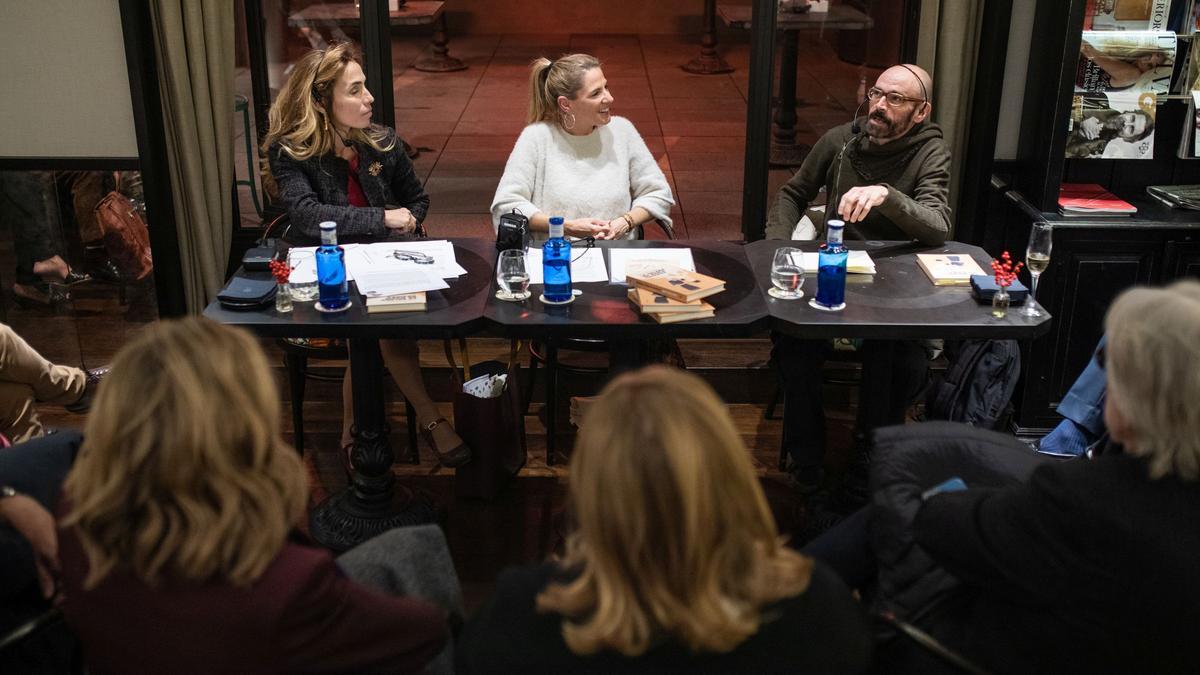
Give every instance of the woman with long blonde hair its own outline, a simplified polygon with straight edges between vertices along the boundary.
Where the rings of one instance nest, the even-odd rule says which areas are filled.
[[[422,227],[430,201],[393,129],[371,123],[373,97],[367,88],[359,54],[350,43],[340,43],[323,50],[313,50],[299,60],[269,111],[269,130],[263,142],[277,192],[291,219],[290,238],[295,243],[314,245],[319,243],[319,223],[335,221],[339,243],[425,236]],[[421,375],[417,342],[412,340],[381,340],[383,361],[402,393],[415,410],[420,431],[443,465],[457,467],[470,460],[470,450],[429,397]],[[348,368],[343,384],[343,430],[341,444],[348,470],[351,460],[352,386]]]
[[[65,482],[60,549],[67,619],[82,641],[92,673],[344,671],[379,666],[415,671],[436,654],[446,639],[446,613],[425,602],[375,593],[347,579],[327,552],[288,540],[307,506],[307,478],[297,454],[281,439],[276,385],[256,340],[248,334],[201,318],[151,324],[119,352],[91,410],[81,450]]]
[[[526,124],[508,159],[491,207],[494,227],[498,227],[499,217],[515,210],[528,217],[534,239],[546,240],[550,216],[563,216],[566,236],[604,239],[633,238],[641,225],[656,219],[671,228],[670,211],[674,201],[665,176],[631,121],[612,114],[613,98],[599,60],[588,54],[569,54],[552,61],[543,57],[533,61],[529,78],[529,110]]]
[[[659,365],[617,377],[589,409],[571,460],[569,503],[578,528],[568,539],[565,558],[534,568],[508,570],[501,575],[495,595],[468,624],[459,644],[459,672],[823,672],[859,672],[869,660],[870,642],[863,615],[835,575],[783,545],[750,459],[728,413],[709,386],[694,375]]]

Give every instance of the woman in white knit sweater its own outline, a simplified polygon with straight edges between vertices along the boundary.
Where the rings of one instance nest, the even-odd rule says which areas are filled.
[[[567,236],[607,239],[634,238],[638,226],[657,218],[670,228],[670,209],[674,202],[666,178],[631,122],[611,115],[612,98],[598,60],[588,54],[569,54],[552,62],[541,57],[531,65],[528,124],[514,145],[491,206],[494,229],[501,215],[515,210],[530,219],[533,240],[545,240],[550,216],[564,216]]]

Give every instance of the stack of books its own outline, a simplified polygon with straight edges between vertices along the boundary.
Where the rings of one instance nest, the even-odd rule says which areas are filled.
[[[702,299],[724,291],[725,284],[723,280],[698,273],[684,270],[662,268],[657,270],[647,270],[638,275],[631,274],[626,277],[631,287],[628,292],[628,298],[643,313],[660,323],[673,323],[714,317],[714,307]]]
[[[1148,195],[1167,206],[1174,208],[1179,208],[1191,210],[1200,210],[1200,185],[1158,185],[1146,187]]]
[[[1058,203],[1060,214],[1065,217],[1130,216],[1137,213],[1137,207],[1117,197],[1098,184],[1061,184]]]
[[[370,297],[365,297],[365,305],[368,313],[406,312],[411,311],[424,311],[426,307],[426,292],[418,292]]]

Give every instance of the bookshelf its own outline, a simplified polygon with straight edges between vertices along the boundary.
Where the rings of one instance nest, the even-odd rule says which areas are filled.
[[[1022,111],[1017,161],[992,163],[991,190],[974,214],[985,223],[976,242],[994,253],[1006,248],[1015,254],[1025,249],[1031,217],[1004,195],[1014,189],[1047,220],[1056,224],[1052,261],[1039,286],[1039,299],[1054,316],[1054,326],[1048,335],[1022,345],[1023,373],[1015,398],[1014,427],[1019,436],[1042,435],[1060,421],[1056,407],[1087,362],[1102,333],[1104,315],[1114,296],[1134,284],[1164,284],[1186,276],[1200,277],[1200,212],[1167,209],[1145,195],[1147,185],[1200,183],[1200,159],[1176,158],[1188,106],[1183,97],[1172,97],[1157,106],[1154,160],[1068,159],[1064,157],[1087,0],[1038,0],[1032,39],[1034,57],[1030,59]],[[1063,182],[1100,184],[1140,209],[1136,217],[1119,219],[1064,219],[1057,214],[1058,188]]]

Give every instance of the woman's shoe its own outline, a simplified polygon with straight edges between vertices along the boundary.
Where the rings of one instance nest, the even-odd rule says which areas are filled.
[[[23,309],[30,309],[54,307],[70,300],[70,293],[64,288],[58,288],[52,285],[14,283],[11,287],[11,291],[16,304]]]
[[[448,422],[444,417],[440,417],[426,425],[421,425],[419,430],[422,437],[433,450],[438,458],[440,464],[447,467],[454,468],[464,465],[471,460],[471,451],[464,441],[453,448],[444,452],[439,449],[433,437],[433,431],[440,425]]]

